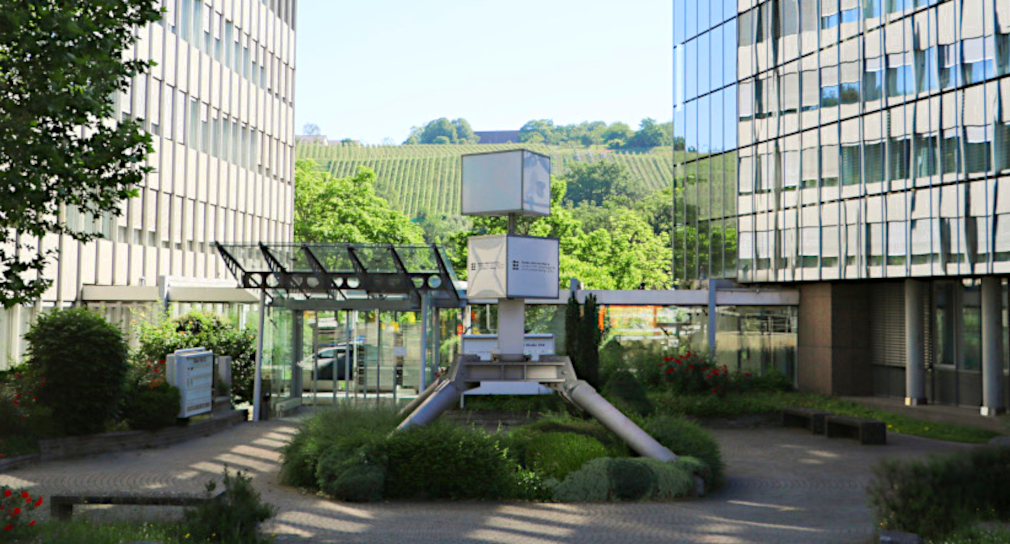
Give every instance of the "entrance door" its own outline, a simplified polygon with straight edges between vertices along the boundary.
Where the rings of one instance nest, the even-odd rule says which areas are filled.
[[[933,335],[934,363],[931,374],[931,402],[937,404],[975,406],[981,406],[981,310],[980,283],[975,280],[944,280],[933,282]]]

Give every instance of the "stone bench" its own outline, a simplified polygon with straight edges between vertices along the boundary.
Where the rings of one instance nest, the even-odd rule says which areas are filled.
[[[831,414],[828,412],[811,408],[795,407],[788,407],[783,409],[781,413],[783,427],[790,427],[792,426],[805,428],[809,430],[814,434],[825,434],[825,418]]]
[[[53,495],[49,499],[52,518],[66,521],[71,519],[73,512],[73,505],[78,504],[130,505],[153,506],[169,506],[192,507],[202,505],[212,501],[218,501],[222,499],[225,491],[221,491],[209,497],[205,496],[181,495],[145,495],[122,493],[109,493],[97,495]]]
[[[827,438],[842,437],[858,439],[863,444],[886,444],[886,426],[884,422],[848,416],[830,415],[825,418],[825,429]]]

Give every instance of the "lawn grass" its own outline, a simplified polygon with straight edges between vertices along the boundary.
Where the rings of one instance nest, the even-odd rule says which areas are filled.
[[[652,392],[650,398],[659,413],[679,414],[695,417],[729,417],[776,412],[785,407],[796,406],[815,408],[838,414],[877,420],[886,422],[888,431],[955,442],[983,443],[1000,434],[991,431],[947,423],[925,421],[871,407],[860,405],[846,400],[820,395],[796,392],[760,392],[730,395],[721,398],[714,395],[677,395],[667,392]]]
[[[945,537],[927,541],[931,544],[1005,544],[1010,542],[1010,527],[972,527],[957,531],[954,533]]]
[[[77,517],[68,522],[51,521],[40,523],[33,527],[20,527],[13,533],[8,535],[14,544],[118,544],[124,542],[158,542],[164,544],[179,544],[191,541],[181,523],[175,522],[134,522],[96,523],[82,517]]]

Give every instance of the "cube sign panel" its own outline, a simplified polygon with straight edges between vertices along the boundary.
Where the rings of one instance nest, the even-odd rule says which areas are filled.
[[[550,216],[550,180],[551,164],[550,157],[525,150],[514,150],[498,152],[462,155],[462,211],[464,215],[498,215],[515,214],[521,216]]]
[[[559,298],[559,243],[557,239],[506,235],[472,236],[468,242],[468,273],[467,296],[472,299],[489,298]]]

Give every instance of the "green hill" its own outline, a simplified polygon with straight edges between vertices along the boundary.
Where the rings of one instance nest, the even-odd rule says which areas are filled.
[[[521,144],[479,145],[428,145],[366,146],[333,143],[329,144],[298,144],[296,156],[314,160],[336,177],[352,176],[360,165],[375,169],[377,176],[376,191],[396,209],[414,218],[422,208],[436,214],[457,215],[460,210],[460,156],[464,154],[525,148],[552,156],[553,174],[563,174],[567,165],[577,161],[613,160],[626,164],[633,176],[643,181],[650,190],[657,190],[671,184],[673,159],[671,147],[659,148],[637,152]]]

